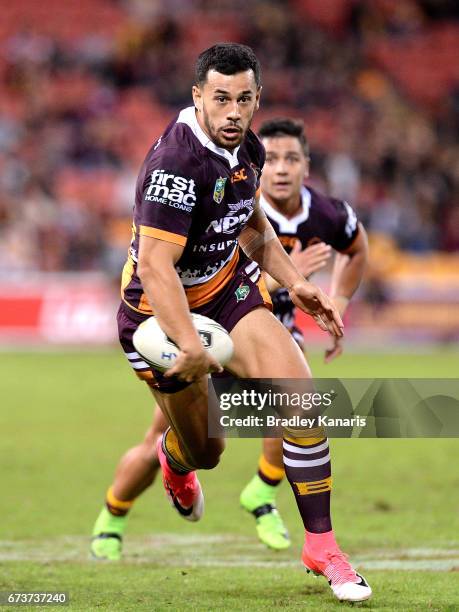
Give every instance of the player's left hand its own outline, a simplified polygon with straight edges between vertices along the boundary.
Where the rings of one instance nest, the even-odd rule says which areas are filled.
[[[323,293],[320,288],[309,282],[304,280],[299,280],[292,285],[289,289],[289,294],[293,303],[307,314],[311,315],[322,330],[327,331],[333,336],[339,338],[343,336],[343,330],[344,326],[342,320],[336,307],[328,296]]]
[[[327,364],[336,358],[340,356],[343,352],[343,342],[342,338],[333,337],[333,346],[330,348],[325,350],[324,361]]]

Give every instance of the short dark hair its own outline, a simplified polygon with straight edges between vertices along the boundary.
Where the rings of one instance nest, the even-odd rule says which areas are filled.
[[[305,134],[303,121],[299,120],[295,120],[288,118],[273,118],[262,123],[259,129],[258,134],[260,138],[268,138],[290,136],[297,138],[301,145],[304,153],[306,157],[309,157],[309,145]]]
[[[252,49],[248,46],[236,43],[219,43],[202,52],[198,57],[195,68],[195,78],[198,85],[204,84],[207,78],[208,71],[212,69],[222,74],[231,75],[251,69],[253,71],[257,88],[261,83],[261,72],[260,65],[257,58]]]

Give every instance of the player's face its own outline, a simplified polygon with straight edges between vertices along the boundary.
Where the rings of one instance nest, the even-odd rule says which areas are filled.
[[[198,111],[197,115],[200,125],[216,145],[225,149],[232,150],[241,144],[250,126],[254,113],[258,109],[261,90],[256,84],[253,71],[249,70],[232,75],[225,75],[210,69],[207,74],[207,81],[201,86],[193,86],[193,100]]]
[[[297,138],[288,135],[276,137],[264,138],[262,141],[266,151],[266,159],[261,178],[261,188],[265,195],[281,205],[299,197],[300,191],[309,169],[309,158],[306,157],[301,144]]]

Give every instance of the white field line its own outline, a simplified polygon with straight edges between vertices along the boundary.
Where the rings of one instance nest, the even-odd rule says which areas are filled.
[[[221,567],[287,568],[296,569],[301,568],[300,560],[295,558],[296,552],[273,553],[251,538],[222,534],[196,535],[162,534],[144,537],[135,536],[126,538],[124,563],[160,565],[164,567]],[[401,549],[372,551],[352,557],[353,566],[363,570],[382,570],[459,571],[459,548],[413,548],[405,549]],[[0,561],[56,562],[61,561],[88,562],[89,538],[77,536],[68,536],[43,540],[14,540],[0,541]]]

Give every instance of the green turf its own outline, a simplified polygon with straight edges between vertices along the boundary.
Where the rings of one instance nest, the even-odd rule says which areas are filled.
[[[118,350],[87,353],[0,353],[0,517],[0,589],[67,589],[73,601],[69,609],[176,610],[250,610],[292,609],[331,610],[336,609],[325,582],[304,576],[297,564],[303,535],[287,483],[282,484],[278,504],[291,532],[294,547],[279,554],[269,553],[256,541],[251,517],[238,508],[238,493],[255,468],[259,447],[258,440],[230,440],[219,469],[202,474],[207,503],[205,520],[193,526],[182,521],[171,511],[158,484],[139,499],[132,513],[125,545],[126,557],[121,565],[94,564],[86,560],[87,539],[120,454],[140,439],[151,417],[152,403],[147,391],[137,382]],[[343,548],[357,560],[375,589],[375,599],[363,606],[373,610],[459,610],[459,479],[457,465],[459,440],[334,440],[332,444],[334,476],[333,508],[335,528]],[[435,354],[391,355],[345,355],[333,365],[323,367],[321,355],[311,355],[313,369],[318,376],[457,377],[459,355],[441,350]],[[397,572],[398,563],[412,568]],[[432,566],[440,572],[419,571]]]

